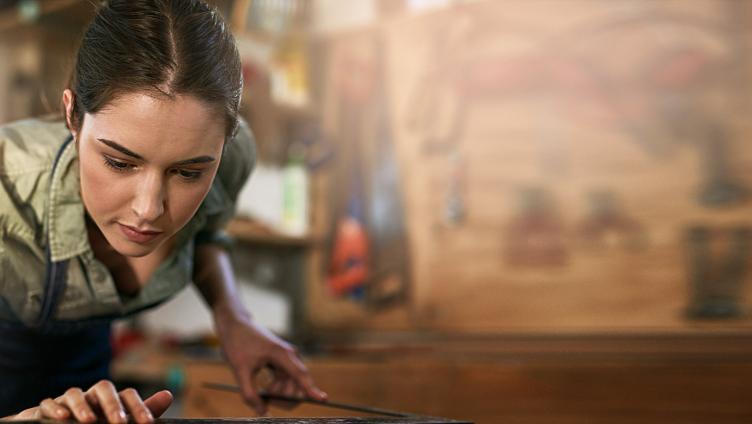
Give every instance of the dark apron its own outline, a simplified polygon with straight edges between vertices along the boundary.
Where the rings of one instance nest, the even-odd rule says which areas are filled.
[[[101,379],[109,379],[109,367],[112,354],[110,340],[110,320],[91,320],[79,322],[65,322],[52,320],[67,283],[66,279],[68,261],[52,262],[48,247],[42,308],[37,323],[31,327],[16,323],[0,322],[0,418],[37,405],[45,398],[61,396],[68,388],[79,387],[85,390]],[[62,146],[55,161],[56,167],[61,153],[71,141],[72,136]]]

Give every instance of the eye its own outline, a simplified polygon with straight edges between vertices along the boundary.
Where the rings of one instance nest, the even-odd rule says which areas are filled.
[[[127,171],[133,167],[133,165],[123,162],[114,159],[106,156],[103,156],[105,165],[116,171],[120,172]]]
[[[203,175],[202,171],[189,170],[183,169],[174,169],[171,173],[176,174],[187,181],[195,181],[199,179]]]

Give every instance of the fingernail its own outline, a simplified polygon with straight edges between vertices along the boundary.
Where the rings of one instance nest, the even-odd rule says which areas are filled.
[[[142,417],[145,419],[150,421],[154,419],[153,418],[152,414],[148,411],[144,411],[142,414]]]
[[[59,409],[56,409],[55,413],[58,415],[63,415],[65,414],[65,410],[61,408],[57,408]]]

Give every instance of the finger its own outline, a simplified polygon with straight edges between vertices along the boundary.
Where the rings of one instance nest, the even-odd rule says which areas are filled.
[[[290,397],[290,393],[294,393],[296,385],[293,380],[286,378],[276,378],[269,389],[271,393],[282,396]],[[288,410],[292,409],[300,403],[298,402],[294,402],[277,399],[270,399],[269,404],[282,409]],[[292,390],[291,390],[287,387],[292,387]]]
[[[163,390],[153,395],[144,401],[145,406],[149,409],[153,417],[159,417],[166,412],[173,400],[172,394],[167,390]]]
[[[292,380],[289,379],[284,382],[283,390],[283,394],[288,397],[294,397],[296,396],[296,392],[298,392],[297,388],[297,384]]]
[[[68,419],[70,413],[67,408],[59,404],[52,399],[48,398],[43,400],[40,404],[38,411],[40,418],[50,418],[58,420]]]
[[[266,391],[267,393],[272,394],[276,394],[280,395],[283,393],[284,387],[284,381],[276,378],[272,381],[272,383],[267,386]]]
[[[107,421],[112,424],[126,424],[126,415],[115,388],[113,384],[106,380],[102,380],[87,391],[86,396],[87,400],[93,398],[98,404]]]
[[[2,420],[12,420],[10,421],[19,420],[27,420],[38,419],[42,417],[39,411],[40,407],[33,407],[24,410],[19,413],[15,415],[3,418]]]
[[[131,418],[138,424],[149,424],[153,422],[153,417],[149,409],[144,404],[140,396],[136,390],[131,387],[120,392],[119,395],[122,403],[130,414]]]
[[[96,416],[91,407],[86,400],[84,392],[79,388],[70,388],[65,393],[65,394],[57,398],[57,402],[66,406],[73,414],[75,419],[81,422],[88,423],[96,421]]]
[[[327,394],[316,387],[316,386],[306,367],[299,359],[296,352],[287,350],[287,355],[276,363],[277,365],[281,366],[284,371],[300,385],[308,396],[314,399],[323,401],[327,399]]]
[[[244,368],[237,371],[237,378],[240,384],[243,396],[246,402],[256,410],[258,414],[262,416],[266,414],[266,406],[262,399],[258,395],[252,381],[252,374],[248,368]]]
[[[295,392],[293,396],[296,398],[300,399],[304,399],[308,397],[306,392],[298,386],[296,384],[295,388]]]

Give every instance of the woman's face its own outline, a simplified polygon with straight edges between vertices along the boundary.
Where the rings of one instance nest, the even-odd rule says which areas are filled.
[[[77,141],[80,169],[80,190],[85,209],[111,246],[122,255],[136,257],[148,255],[176,233],[190,220],[209,191],[220,162],[224,140],[224,120],[204,103],[191,96],[177,96],[173,99],[154,97],[147,94],[128,94],[118,98],[107,107],[94,114],[86,114],[80,130],[72,133]],[[67,89],[63,100],[68,111],[73,98]]]

